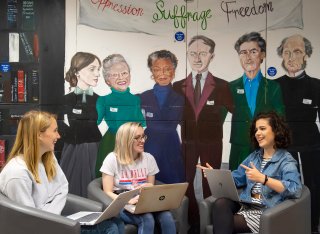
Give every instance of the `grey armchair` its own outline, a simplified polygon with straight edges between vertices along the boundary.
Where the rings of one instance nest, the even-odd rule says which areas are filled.
[[[267,209],[262,215],[260,221],[260,234],[288,234],[286,233],[295,234],[304,234],[311,233],[311,209],[310,194],[309,189],[304,185],[302,191],[302,196],[298,199],[290,199],[283,202],[279,204],[274,207]],[[213,227],[211,218],[212,214],[212,206],[215,200],[216,199],[211,196],[201,201],[199,205],[200,215],[200,234],[206,234],[213,233]]]
[[[27,206],[21,205],[7,198],[7,197],[0,193],[0,227],[1,233],[8,234],[48,234],[80,234],[80,224],[77,222],[63,216],[69,215],[79,211],[101,211],[103,207],[103,204],[91,200],[74,195],[68,193],[67,201],[64,209],[62,215],[58,215]]]
[[[182,234],[186,234],[189,228],[188,219],[188,207],[189,201],[187,197],[185,196],[180,207],[176,209],[171,211],[176,222],[177,232],[177,233]],[[88,186],[88,198],[96,201],[100,202],[106,207],[110,204],[112,200],[105,194],[102,188],[102,178],[100,177],[90,182]],[[137,230],[136,226],[127,224],[125,227],[125,233],[128,234],[136,234]],[[161,184],[161,182],[157,181],[156,180],[156,184]]]

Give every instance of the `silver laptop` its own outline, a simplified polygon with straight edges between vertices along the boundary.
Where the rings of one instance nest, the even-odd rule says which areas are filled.
[[[188,183],[176,183],[174,184],[170,184],[156,185],[149,187],[143,187],[141,190],[138,202],[136,205],[132,205],[128,204],[125,207],[126,210],[134,214],[138,214],[150,212],[154,212],[175,209],[180,206],[188,186]]]
[[[119,194],[117,198],[113,200],[111,204],[102,212],[91,212],[83,211],[67,216],[67,218],[69,218],[79,222],[81,226],[82,225],[94,225],[99,223],[107,219],[117,216],[122,208],[125,206],[130,199],[139,194],[139,189],[136,189]]]
[[[260,207],[265,207],[264,205],[256,202],[246,201],[241,200],[239,197],[238,191],[234,182],[231,171],[230,170],[216,169],[206,169],[205,171],[210,189],[211,193],[215,198],[219,198],[223,197],[228,198],[234,201],[241,202],[239,203],[253,205]]]

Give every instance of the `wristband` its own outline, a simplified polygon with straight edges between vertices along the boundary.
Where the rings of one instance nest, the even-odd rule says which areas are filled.
[[[265,175],[265,179],[263,185],[267,185],[266,184],[268,180],[269,179],[267,175]]]

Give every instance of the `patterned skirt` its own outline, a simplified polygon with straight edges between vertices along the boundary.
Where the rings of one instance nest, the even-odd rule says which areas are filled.
[[[245,219],[247,223],[247,225],[253,233],[259,233],[260,222],[260,218],[263,211],[263,209],[259,207],[255,206],[251,206],[243,205],[237,214],[242,215]]]

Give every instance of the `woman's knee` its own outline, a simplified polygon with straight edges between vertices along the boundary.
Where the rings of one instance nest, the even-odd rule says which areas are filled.
[[[141,216],[142,222],[144,227],[146,227],[150,228],[150,230],[154,229],[155,223],[155,221],[153,215],[150,213],[146,213],[142,215]]]

